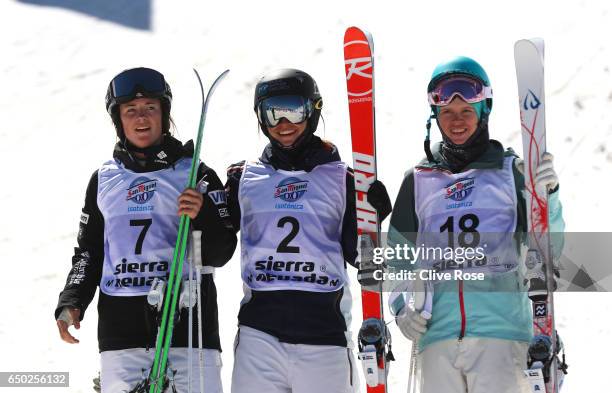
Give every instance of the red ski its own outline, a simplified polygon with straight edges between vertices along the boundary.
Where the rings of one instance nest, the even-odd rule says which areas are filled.
[[[376,211],[367,201],[367,191],[371,183],[376,180],[376,150],[375,127],[373,42],[370,34],[355,27],[351,27],[346,30],[344,38],[344,56],[349,108],[355,181],[357,216],[360,251],[360,270],[367,264],[373,264],[371,248],[379,246],[380,232],[380,222]],[[386,393],[387,362],[391,360],[388,331],[384,322],[383,313],[382,280],[375,288],[362,286],[362,301],[363,323],[359,333],[359,357],[362,362],[368,393]]]

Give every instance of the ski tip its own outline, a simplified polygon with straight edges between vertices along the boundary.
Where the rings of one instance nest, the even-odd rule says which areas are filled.
[[[195,67],[193,68],[192,68],[195,74],[199,84],[201,92],[202,97],[204,98],[205,96],[203,83],[201,79],[200,75]]]
[[[371,34],[367,31],[358,27],[354,26],[349,26],[345,31],[345,42],[347,38],[365,37],[367,39],[371,39]]]
[[[544,46],[544,40],[545,39],[537,37],[533,37],[535,38],[521,39],[515,42],[515,49],[523,45],[529,45],[534,46],[539,50],[543,50]]]
[[[368,44],[370,48],[371,54],[373,54],[374,47],[373,38],[372,34],[367,31],[357,27],[353,26],[347,28],[345,32],[344,39],[344,46],[345,48],[355,42],[366,43]]]
[[[363,33],[363,31],[359,28],[355,26],[349,26],[345,31],[345,36],[350,33]]]
[[[225,78],[230,71],[230,69],[227,69],[221,73],[217,78],[215,81],[215,84],[219,82]]]
[[[544,39],[536,37],[537,38],[523,39],[516,41],[514,47],[515,59],[519,57],[519,53],[523,50],[527,50],[527,48],[531,48],[535,49],[540,56],[543,63],[544,59]]]

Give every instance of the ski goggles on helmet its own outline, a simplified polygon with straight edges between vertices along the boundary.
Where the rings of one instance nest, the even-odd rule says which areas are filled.
[[[491,87],[483,85],[483,83],[477,79],[461,75],[463,76],[454,76],[444,79],[437,83],[432,91],[428,93],[428,99],[430,104],[436,106],[446,106],[457,96],[461,97],[464,101],[471,104],[479,102],[492,97],[492,91]]]
[[[267,98],[261,101],[257,107],[257,114],[259,122],[269,127],[274,127],[278,125],[283,118],[294,124],[300,123],[308,119],[311,115],[313,111],[313,106],[312,101],[301,96],[293,95],[284,95]]]
[[[166,94],[167,90],[165,79],[163,75],[157,71],[147,68],[136,68],[124,71],[118,75],[111,81],[110,92],[114,100],[118,103],[124,103],[138,97],[139,92],[143,97],[160,98]]]

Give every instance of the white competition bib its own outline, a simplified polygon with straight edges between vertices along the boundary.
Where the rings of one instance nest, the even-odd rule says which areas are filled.
[[[98,172],[98,192],[97,201],[104,218],[104,262],[100,288],[105,294],[115,296],[135,296],[147,294],[155,277],[165,278],[170,268],[177,236],[179,219],[177,198],[186,186],[192,159],[182,158],[173,167],[153,172],[137,173],[129,170],[114,160],[106,162]]]
[[[421,168],[415,168],[414,174],[416,211],[419,222],[419,232],[417,238],[417,246],[421,246],[426,253],[418,262],[421,267],[440,271],[460,269],[470,272],[499,273],[507,272],[515,269],[519,258],[513,238],[517,221],[517,200],[512,167],[514,157],[505,157],[502,169],[474,169],[455,174],[446,171]],[[481,247],[481,254],[460,255],[467,249]],[[444,254],[439,250],[426,250],[427,247],[444,249],[449,247],[457,252]]]
[[[340,242],[346,201],[346,163],[334,162],[317,166],[310,172],[277,170],[263,163],[246,161],[239,187],[239,201],[241,209],[241,256],[242,278],[246,285],[255,290],[300,290],[318,292],[329,292],[339,290],[347,280],[344,258]]]

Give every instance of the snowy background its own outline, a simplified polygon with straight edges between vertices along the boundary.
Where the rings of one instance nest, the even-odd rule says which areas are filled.
[[[0,371],[70,371],[70,392],[91,392],[91,380],[98,372],[95,302],[77,334],[82,343],[71,346],[60,341],[52,314],[68,271],[86,185],[91,174],[111,153],[116,134],[104,109],[104,96],[109,79],[122,70],[134,66],[149,66],[164,72],[174,91],[173,114],[181,140],[193,138],[199,117],[200,97],[191,67],[198,67],[208,85],[224,68],[232,68],[211,105],[201,157],[222,176],[227,164],[258,155],[267,140],[258,131],[252,108],[252,90],[259,76],[269,70],[284,67],[303,68],[316,79],[324,97],[325,130],[321,127],[318,134],[337,143],[345,160],[351,160],[342,46],[345,27],[356,25],[369,30],[375,36],[377,125],[380,177],[395,196],[405,170],[421,158],[424,123],[428,113],[425,91],[431,71],[440,60],[459,54],[475,57],[487,70],[496,93],[490,135],[520,152],[519,121],[512,47],[516,39],[539,36],[546,40],[546,79],[549,150],[555,154],[568,232],[607,231],[610,218],[607,198],[612,192],[612,43],[612,4],[606,0],[592,1],[434,2],[365,2],[313,1],[290,4],[285,1],[248,2],[158,1],[0,0],[0,103],[2,123],[0,127],[0,260],[4,269],[0,277]],[[557,295],[558,326],[567,348],[570,370],[563,392],[604,391],[607,382],[612,298],[609,293],[582,294],[566,293]],[[217,273],[223,353],[223,383],[229,393],[232,364],[231,344],[235,333],[237,309],[242,295],[237,251],[231,262]],[[405,391],[410,347],[393,325],[395,361],[390,374],[391,392]],[[359,297],[355,296],[353,332],[361,321]],[[18,392],[43,390],[22,388]]]

